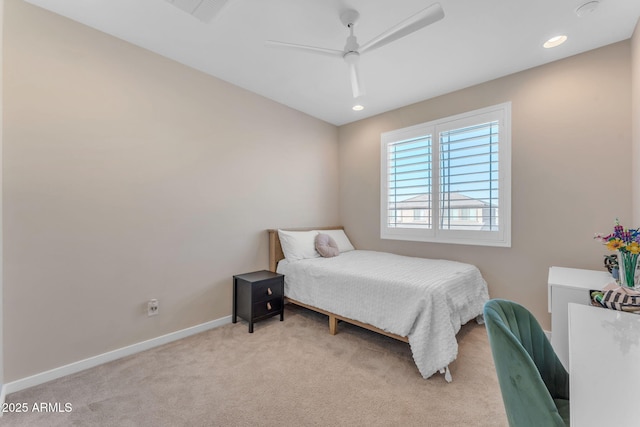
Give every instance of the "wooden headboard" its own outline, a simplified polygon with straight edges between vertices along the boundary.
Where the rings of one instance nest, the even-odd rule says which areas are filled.
[[[284,259],[284,254],[281,245],[278,233],[278,229],[268,229],[269,243],[269,271],[276,272],[277,265],[280,260]],[[281,229],[288,231],[301,231],[320,230],[343,229],[345,228],[342,226],[331,226],[327,227],[315,227],[293,228]]]

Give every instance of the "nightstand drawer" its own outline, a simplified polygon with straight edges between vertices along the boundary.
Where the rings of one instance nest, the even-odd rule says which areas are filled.
[[[279,278],[275,278],[277,279],[262,281],[254,284],[252,288],[252,298],[254,302],[256,302],[277,297],[281,297],[283,294],[283,281]]]
[[[282,308],[282,298],[276,298],[269,300],[260,302],[253,304],[253,314],[254,318],[258,318],[273,313],[279,313]]]

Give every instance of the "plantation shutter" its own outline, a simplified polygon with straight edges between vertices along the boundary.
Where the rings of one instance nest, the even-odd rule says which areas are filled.
[[[510,209],[511,191],[511,105],[509,102],[387,132],[381,133],[380,170],[380,237],[388,239],[509,247],[511,243]]]
[[[439,228],[443,230],[474,230],[497,231],[499,227],[499,124],[498,120],[471,126],[448,130],[439,133],[439,216],[438,220]]]
[[[431,134],[417,138],[405,140],[388,144],[387,163],[388,190],[387,197],[387,227],[394,228],[406,227],[428,229],[432,228],[431,212],[432,198],[432,141]]]

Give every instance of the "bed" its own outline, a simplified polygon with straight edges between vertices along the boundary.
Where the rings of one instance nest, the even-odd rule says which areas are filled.
[[[402,341],[409,343],[418,370],[425,379],[438,372],[443,373],[447,381],[452,381],[448,366],[457,356],[458,347],[456,336],[462,325],[473,319],[480,321],[484,304],[489,298],[486,283],[476,266],[452,261],[410,257],[375,251],[357,250],[352,246],[342,227],[315,227],[317,228],[269,229],[269,269],[285,275],[285,296],[288,302],[325,314],[329,319],[329,333],[336,334],[339,321],[345,321]],[[313,241],[319,233],[332,236],[339,247],[338,256],[322,257],[316,251]]]

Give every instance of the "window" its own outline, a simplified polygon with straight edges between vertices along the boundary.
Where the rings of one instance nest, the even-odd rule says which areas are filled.
[[[387,239],[408,240],[510,247],[510,102],[499,105],[381,134],[381,237]]]
[[[427,221],[427,213],[426,209],[414,209],[414,214],[413,221],[416,222],[423,222]]]

